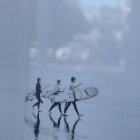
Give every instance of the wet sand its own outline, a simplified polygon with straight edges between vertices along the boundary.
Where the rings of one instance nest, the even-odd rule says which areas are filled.
[[[133,139],[138,140],[140,137],[139,131],[140,129],[140,125],[139,127],[140,121],[140,112],[133,112],[121,109],[121,108],[118,109],[116,108],[104,106],[98,104],[98,99],[94,98],[86,101],[78,102],[77,103],[78,108],[80,113],[82,113],[84,116],[79,119],[78,118],[74,110],[72,104],[67,113],[69,115],[66,117],[61,116],[58,110],[58,107],[54,108],[52,112],[51,117],[48,113],[48,110],[51,105],[50,101],[46,99],[45,99],[43,104],[41,106],[42,113],[41,111],[38,115],[37,107],[34,112],[34,114],[31,107],[33,103],[28,103],[27,106],[25,115],[24,134],[24,140],[59,140],[94,140],[92,139],[100,140],[104,139],[105,140],[111,139],[112,140],[126,140],[124,139],[131,140]],[[62,109],[63,107],[65,105],[62,105]],[[38,129],[37,131],[35,130]]]
[[[6,92],[1,92],[0,97],[0,139],[5,140],[21,140],[23,139],[23,135],[24,125],[23,127],[24,121],[23,123],[24,115],[24,107],[23,96],[16,94],[12,92],[4,93]]]
[[[74,110],[72,104],[67,113],[69,117],[61,117],[57,107],[53,109],[51,116],[48,115],[48,110],[52,103],[47,99],[43,99],[44,103],[41,106],[41,110],[43,111],[38,114],[37,108],[35,108],[34,113],[31,106],[35,101],[28,103],[25,108],[24,103],[24,97],[19,94],[6,93],[0,95],[0,110],[1,108],[0,123],[1,125],[0,130],[1,138],[4,140],[47,140],[73,140],[71,139],[78,140],[103,140],[101,139],[108,140],[108,139],[115,140],[140,140],[140,134],[139,132],[140,128],[140,112],[138,109],[138,102],[139,98],[135,98],[135,102],[133,101],[133,108],[129,101],[133,100],[129,98],[129,100],[123,103],[122,101],[123,107],[120,102],[116,102],[116,101],[113,95],[111,101],[104,98],[100,95],[94,98],[81,102],[77,102],[77,104],[80,114],[81,112],[84,116],[79,119],[78,118]],[[62,104],[62,109],[64,106]]]

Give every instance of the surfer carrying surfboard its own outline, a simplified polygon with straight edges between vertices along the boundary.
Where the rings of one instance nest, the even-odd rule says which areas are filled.
[[[65,106],[64,112],[64,116],[67,116],[66,113],[68,109],[71,104],[72,103],[76,112],[78,116],[79,117],[83,115],[81,114],[79,114],[79,112],[77,108],[76,101],[76,97],[75,90],[78,86],[82,85],[80,84],[75,86],[76,78],[75,77],[71,77],[71,84],[69,86],[69,90],[72,90],[74,98],[74,101],[67,102]]]
[[[37,105],[38,106],[38,110],[39,112],[40,104],[40,103],[44,103],[43,102],[41,99],[40,93],[42,93],[40,81],[41,81],[41,78],[37,78],[36,89],[36,94],[35,92],[36,98],[38,101],[39,102],[35,103],[32,107],[34,111],[34,107]]]
[[[54,89],[54,95],[56,95],[61,93],[65,90],[61,90],[61,86],[60,88],[61,84],[61,80],[57,80],[57,83]],[[62,114],[61,105],[61,103],[59,102],[54,102],[52,106],[50,108],[48,112],[51,114],[51,110],[56,106],[58,106],[60,113],[61,114]]]

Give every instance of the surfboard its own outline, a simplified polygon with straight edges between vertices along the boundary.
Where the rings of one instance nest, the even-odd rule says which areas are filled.
[[[25,104],[27,101],[31,101],[35,99],[36,98],[35,95],[36,94],[35,90],[32,91],[26,94],[25,99]]]
[[[65,89],[63,92],[55,95],[53,93],[55,92],[52,90],[46,91],[46,95],[43,95],[44,97],[49,99],[53,102],[63,102],[61,103],[67,102],[71,102],[75,100],[74,99],[73,92],[71,90]],[[94,97],[98,95],[99,91],[96,87],[86,87],[88,88],[84,88],[76,89],[75,91],[76,99],[75,101],[80,101],[88,99]]]
[[[36,99],[36,92],[37,91],[33,90],[31,91],[26,94],[25,95],[25,103],[29,101],[34,101],[32,100]],[[43,93],[39,95],[43,96],[44,94],[44,90],[47,91],[45,90],[49,87],[47,86],[46,86],[42,88],[42,91]]]

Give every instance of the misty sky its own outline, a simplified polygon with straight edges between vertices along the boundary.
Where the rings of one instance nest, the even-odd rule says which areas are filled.
[[[53,2],[54,1],[49,1],[41,0],[39,7],[39,14],[38,27],[39,35],[38,33],[40,45],[42,49],[41,52],[42,58],[40,64],[43,63],[43,59],[46,59],[47,63],[45,61],[45,64],[49,64],[54,61],[70,64],[79,64],[83,61],[84,65],[77,68],[79,69],[83,68],[85,69],[85,63],[95,64],[93,69],[97,69],[96,68],[104,71],[104,67],[108,67],[107,64],[109,65],[113,63],[116,66],[121,64],[124,65],[123,58],[120,57],[121,53],[116,46],[119,46],[116,37],[121,38],[124,26],[126,26],[121,24],[122,20],[122,11],[118,8],[110,8],[110,6],[103,8],[99,10],[95,8],[84,8],[80,5],[76,3],[69,1],[62,0]],[[109,1],[83,1],[83,3],[90,4],[97,4],[95,3],[102,4],[108,4]],[[54,64],[55,68],[61,65],[59,64]],[[46,6],[51,5],[51,9]],[[100,65],[98,68],[96,65]],[[44,63],[43,66],[43,71],[44,69]],[[112,3],[110,0],[110,4]],[[112,56],[111,54],[115,54]],[[45,53],[48,52],[48,54]],[[49,13],[48,10],[49,9]]]
[[[97,39],[99,43],[101,43],[100,38],[101,36],[104,39],[112,37],[112,34],[106,34],[106,31],[112,31],[112,29],[106,21],[106,17],[109,19],[117,18],[117,16],[110,16],[112,14],[116,15],[116,13],[111,12],[108,10],[105,15],[101,19],[102,22],[96,22],[99,18],[91,12],[97,9],[93,9],[89,11],[85,11],[76,5],[74,0],[68,3],[64,0],[56,0],[52,2],[51,0],[42,0],[37,3],[33,1],[28,2],[27,0],[25,3],[25,8],[24,6],[20,8],[21,5],[24,5],[19,1],[15,0],[13,3],[9,1],[10,5],[5,2],[7,1],[0,1],[1,3],[0,13],[1,17],[1,33],[0,31],[1,41],[0,43],[1,47],[0,57],[1,71],[1,86],[9,86],[13,87],[17,85],[17,80],[19,84],[20,82],[22,87],[26,84],[21,81],[25,81],[27,75],[29,62],[28,57],[28,49],[33,41],[40,41],[39,47],[54,48],[54,52],[56,57],[60,59],[60,57],[63,51],[68,52],[78,52],[78,47],[80,47],[81,56],[73,56],[77,59],[83,55],[83,59],[86,60],[88,55],[86,55],[81,52],[85,52],[94,56],[93,58],[100,57],[99,53],[94,53],[97,51],[104,55],[104,52],[111,49],[104,49],[103,46],[100,50],[104,51],[98,51],[98,47],[93,44],[93,36],[96,43]],[[139,25],[137,21],[138,18],[135,18],[139,12],[138,8],[135,9],[134,15],[130,15],[130,21],[127,21],[134,26],[129,29],[134,28],[136,30],[131,30],[134,35]],[[95,1],[90,1],[86,0],[86,3],[94,2],[99,4],[104,3],[111,4],[112,2],[114,0],[106,1],[101,0]],[[112,61],[113,59],[118,60],[116,54],[122,54],[118,52],[118,53],[106,55],[105,56],[112,56],[107,60]],[[41,62],[45,64],[47,63],[47,59],[44,59],[42,52],[46,56],[45,52],[42,51],[40,56]],[[95,46],[93,51],[85,49],[85,46]],[[100,59],[87,59],[92,62],[96,60],[100,63],[105,64],[104,61],[99,62]],[[73,45],[70,50],[63,50],[63,47]],[[95,27],[95,22],[99,23],[101,24],[96,24],[101,31],[97,30]],[[41,74],[45,71],[45,76],[47,72],[48,73],[46,69],[44,70],[44,64],[42,67],[43,72]],[[116,32],[118,36],[121,35],[120,32]],[[122,60],[121,65],[125,63]],[[138,41],[137,37],[135,42],[139,42]],[[138,5],[138,1],[134,6]],[[125,49],[129,47],[125,47],[124,51],[126,51]],[[103,67],[100,69],[104,71]],[[116,23],[114,19],[113,23]],[[130,36],[130,34],[124,33]],[[129,39],[124,42],[126,42],[131,39]],[[129,52],[131,52],[131,46]],[[99,10],[96,14],[98,15]],[[112,3],[117,3],[115,1]],[[36,28],[36,23],[38,25]],[[51,58],[52,62],[54,60]],[[38,4],[38,7],[35,5]],[[102,34],[99,33],[102,31]],[[108,9],[104,9],[105,11]],[[104,11],[101,13],[105,13]],[[76,47],[76,49],[72,48]],[[13,79],[15,79],[13,83]],[[38,30],[38,32],[35,31]]]

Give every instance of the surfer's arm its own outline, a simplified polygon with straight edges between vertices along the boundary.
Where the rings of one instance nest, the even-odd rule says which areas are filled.
[[[76,87],[83,85],[81,83],[77,85],[73,88],[78,88]]]
[[[57,90],[55,90],[54,94],[56,95],[60,93],[64,92],[64,89],[62,90],[61,91],[59,87]]]

